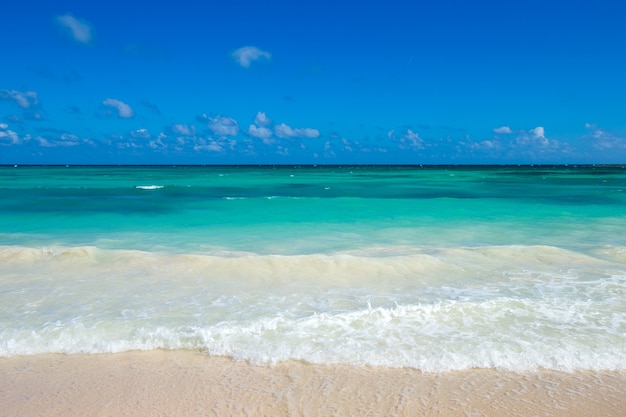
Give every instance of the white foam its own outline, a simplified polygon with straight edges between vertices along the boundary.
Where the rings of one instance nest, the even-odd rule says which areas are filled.
[[[500,247],[429,249],[379,247],[346,253],[285,256],[218,251],[207,254],[168,254],[87,247],[59,247],[33,248],[0,246],[0,302],[4,312],[0,317],[0,357],[54,352],[93,353],[156,349],[194,349],[261,363],[271,363],[291,359],[320,363],[346,363],[418,368],[429,372],[477,367],[522,370],[546,368],[568,371],[579,369],[626,370],[626,267],[619,256],[595,257],[552,247]]]
[[[570,372],[577,370],[626,370],[626,352],[623,348],[623,327],[598,329],[595,333],[580,332],[580,319],[563,327],[555,326],[549,317],[540,313],[532,320],[542,303],[521,303],[515,300],[502,299],[473,305],[451,302],[426,305],[397,306],[390,308],[368,308],[342,313],[323,313],[297,319],[279,315],[243,322],[232,320],[203,326],[195,325],[172,327],[148,324],[131,326],[116,324],[88,326],[79,321],[49,323],[37,332],[8,329],[2,332],[1,356],[49,353],[96,353],[159,349],[199,349],[213,355],[227,356],[264,364],[293,359],[316,363],[338,363],[415,368],[431,372],[437,372],[475,368],[493,368],[522,371],[544,368]]]
[[[152,190],[164,188],[164,186],[158,185],[141,185],[134,187],[138,189],[148,190]]]

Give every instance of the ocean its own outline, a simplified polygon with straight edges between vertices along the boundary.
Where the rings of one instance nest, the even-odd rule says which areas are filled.
[[[54,353],[107,353],[140,350],[192,350],[266,365],[291,360],[320,364],[345,364],[413,368],[431,372],[484,368],[520,371],[550,369],[568,372],[583,370],[626,370],[626,166],[2,166],[0,172],[0,357]]]

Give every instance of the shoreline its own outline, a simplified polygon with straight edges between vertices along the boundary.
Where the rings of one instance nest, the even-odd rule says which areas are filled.
[[[415,369],[353,366],[347,365],[315,365],[292,361],[269,366],[260,366],[223,357],[212,357],[199,351],[154,351],[107,354],[53,354],[0,358],[0,402],[4,416],[126,416],[143,417],[159,415],[170,416],[248,415],[261,416],[397,415],[402,416],[587,416],[591,415],[614,416],[626,415],[626,371],[590,371],[567,373],[549,370],[520,373],[490,369],[476,369],[438,373],[425,373]]]

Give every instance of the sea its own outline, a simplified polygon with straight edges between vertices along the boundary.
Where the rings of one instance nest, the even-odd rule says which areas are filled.
[[[155,350],[189,350],[267,365],[293,360],[316,364],[343,364],[417,369],[432,373],[483,367],[521,372],[547,369],[571,372],[590,370],[626,370],[626,165],[590,166],[0,166],[0,357],[54,353],[89,354]]]

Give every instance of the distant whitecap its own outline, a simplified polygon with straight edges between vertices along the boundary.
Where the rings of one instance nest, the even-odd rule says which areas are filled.
[[[140,185],[135,187],[138,189],[151,190],[160,189],[164,187],[165,186],[157,185]]]

